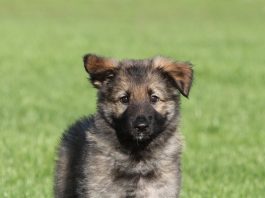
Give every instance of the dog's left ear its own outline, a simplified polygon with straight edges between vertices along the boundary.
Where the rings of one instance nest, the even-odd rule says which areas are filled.
[[[115,73],[116,68],[117,70],[118,61],[117,61],[113,59],[95,55],[93,54],[88,54],[83,57],[84,66],[87,72],[89,73],[91,82],[96,88],[101,88],[103,84],[105,84],[111,80],[114,77]]]
[[[161,57],[155,57],[153,60],[153,66],[156,68],[162,69],[165,72],[173,79],[177,88],[180,92],[183,95],[188,98],[188,97],[190,90],[192,84],[193,76],[192,64],[188,62],[177,62],[167,58]]]

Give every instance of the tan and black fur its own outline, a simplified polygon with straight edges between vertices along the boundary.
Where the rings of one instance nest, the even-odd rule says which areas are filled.
[[[92,83],[98,89],[97,114],[81,119],[71,126],[64,134],[59,148],[55,179],[55,197],[60,198],[155,198],[175,198],[179,196],[181,183],[180,160],[182,141],[178,130],[180,94],[188,97],[192,82],[193,72],[190,64],[185,62],[178,62],[162,57],[140,60],[126,60],[118,61],[114,59],[89,54],[84,57],[84,65]]]

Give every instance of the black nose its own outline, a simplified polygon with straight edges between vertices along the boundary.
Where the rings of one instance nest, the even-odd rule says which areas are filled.
[[[145,117],[141,116],[139,117],[137,117],[134,123],[134,127],[139,131],[145,131],[149,126],[148,121]]]

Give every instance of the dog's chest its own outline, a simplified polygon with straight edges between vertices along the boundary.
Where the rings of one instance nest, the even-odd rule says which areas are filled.
[[[169,167],[167,163],[163,164],[163,161],[149,160],[144,160],[136,161],[132,160],[128,157],[120,156],[116,159],[111,156],[102,155],[94,158],[95,159],[93,167],[91,166],[90,174],[87,176],[91,178],[88,179],[89,191],[90,197],[104,197],[123,198],[127,197],[134,198],[132,197],[139,198],[150,197],[154,198],[159,197],[174,197],[176,194],[177,179],[176,178],[176,167],[173,168],[173,166]],[[163,165],[167,164],[167,169],[172,171],[163,171]]]

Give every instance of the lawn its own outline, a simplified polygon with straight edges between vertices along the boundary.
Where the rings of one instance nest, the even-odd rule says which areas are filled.
[[[261,198],[265,196],[265,135],[264,131],[265,107],[265,66],[265,3],[261,0],[234,0],[228,1],[196,0],[166,1],[138,0],[81,0],[71,1],[55,0],[37,1],[1,0],[0,9],[0,197],[36,197],[41,198],[52,197],[53,172],[56,148],[63,130],[77,118],[95,112],[96,91],[89,85],[82,63],[82,57],[85,53],[90,52],[118,58],[145,58],[160,54],[178,59],[191,61],[195,66],[195,81],[188,100],[182,98],[182,116],[181,129],[186,143],[182,159],[183,179],[181,198]]]

